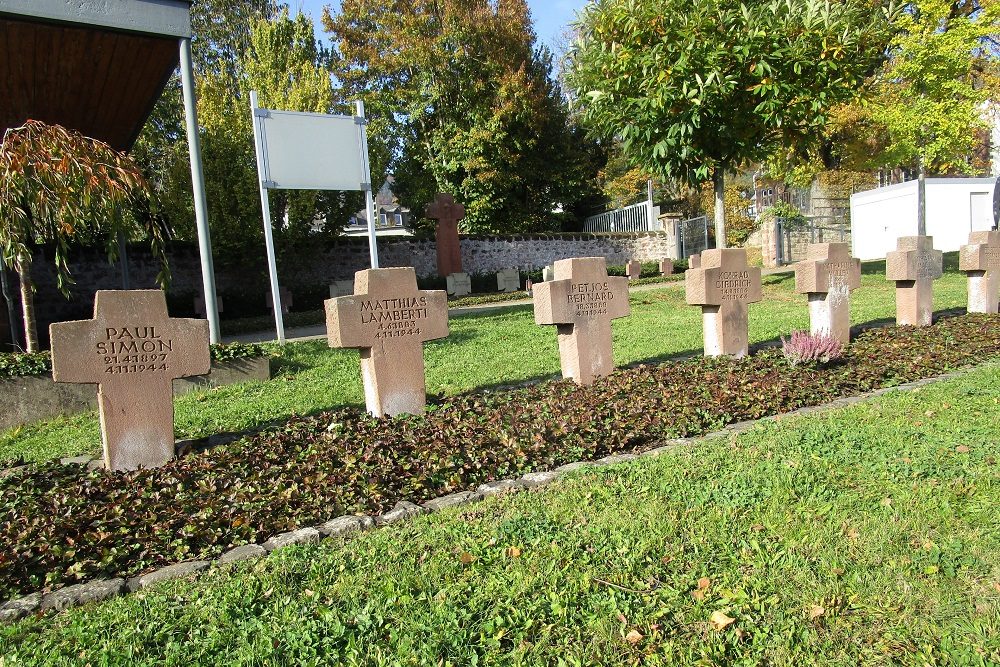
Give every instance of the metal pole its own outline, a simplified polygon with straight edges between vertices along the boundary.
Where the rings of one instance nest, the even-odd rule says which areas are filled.
[[[917,236],[924,236],[927,234],[926,225],[926,183],[923,157],[919,158],[917,191],[918,195],[917,212]]]
[[[263,138],[262,115],[266,115],[267,111],[258,109],[257,93],[251,90],[250,96],[256,156],[258,168],[260,192],[267,257],[276,330],[278,343],[282,345],[286,343],[280,292],[277,273],[272,224],[269,203],[268,186],[271,185],[268,178],[267,164]]]
[[[128,263],[128,253],[126,239],[124,233],[119,233],[118,238],[120,267],[121,271],[122,289],[127,290],[131,289],[130,282],[130,275]]]
[[[201,263],[206,316],[209,324],[210,340],[213,344],[221,342],[211,244],[207,210],[207,202],[202,164],[191,52],[191,43],[189,38],[181,38],[180,43],[180,64],[191,170],[195,212]]]
[[[654,231],[656,230],[657,221],[654,212],[654,185],[652,179],[647,179],[647,200],[649,225],[648,225],[647,230]]]
[[[367,120],[365,116],[364,101],[358,100],[356,104],[356,120],[360,127],[360,144],[359,148],[363,172],[370,182],[360,184],[366,194],[366,209],[368,220],[368,234],[371,268],[378,268],[379,264],[376,233],[375,229],[376,215],[368,152],[367,131]]]

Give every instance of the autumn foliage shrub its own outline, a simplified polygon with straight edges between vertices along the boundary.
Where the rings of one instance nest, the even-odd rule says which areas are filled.
[[[793,331],[789,339],[781,338],[783,356],[793,367],[803,364],[827,363],[833,360],[838,359],[843,355],[843,344],[837,339],[825,332],[814,334],[804,331]]]

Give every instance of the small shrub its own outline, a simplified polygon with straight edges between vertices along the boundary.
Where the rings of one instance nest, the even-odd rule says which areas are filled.
[[[843,355],[843,344],[837,339],[826,333],[811,334],[805,331],[794,331],[788,340],[782,337],[782,354],[792,367],[802,364],[826,363],[839,358]]]

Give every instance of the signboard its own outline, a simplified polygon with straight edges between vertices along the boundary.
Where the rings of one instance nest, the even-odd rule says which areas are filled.
[[[362,161],[361,124],[353,116],[344,116],[258,109],[256,113],[261,133],[263,154],[262,175],[265,186],[271,189],[333,190],[363,190],[368,181]]]

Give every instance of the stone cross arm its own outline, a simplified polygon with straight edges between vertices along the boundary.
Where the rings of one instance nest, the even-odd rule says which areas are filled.
[[[688,269],[685,274],[686,303],[694,305],[721,305],[733,301],[748,303],[754,303],[762,301],[761,269],[757,267],[748,267],[746,263],[746,252],[742,249],[715,249],[705,251],[700,258],[701,262],[698,268]]]
[[[848,243],[824,243],[820,244],[810,244],[806,259],[795,264],[795,284],[797,293],[826,293],[837,287],[845,287],[849,292],[859,288],[861,283],[861,273],[860,260],[852,257]]]
[[[886,272],[886,279],[892,281],[936,280],[943,275],[943,251],[933,249],[933,237],[925,236],[914,237],[900,237],[897,241],[897,250],[887,253]]]
[[[431,204],[428,204],[425,209],[425,213],[428,218],[435,219],[444,222],[456,222],[465,216],[465,210],[464,206],[456,202],[453,196],[448,194],[439,193]]]
[[[595,281],[576,281],[569,279],[559,279],[534,285],[535,315],[535,324],[546,325],[575,324],[581,317],[590,314],[599,319],[616,319],[628,316],[630,311],[627,289],[628,279],[623,277],[610,277],[604,276]]]

